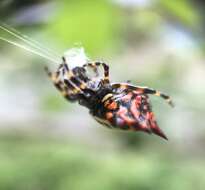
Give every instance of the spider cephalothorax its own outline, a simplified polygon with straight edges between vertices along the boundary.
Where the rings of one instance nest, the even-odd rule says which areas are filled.
[[[160,92],[150,88],[131,85],[127,83],[110,83],[109,78],[109,65],[100,62],[88,63],[82,66],[78,66],[71,69],[68,66],[64,57],[63,62],[59,67],[55,73],[51,73],[47,68],[47,72],[49,76],[58,90],[59,90],[66,99],[72,102],[77,102],[81,105],[86,106],[89,110],[91,115],[100,123],[110,128],[116,128],[125,130],[142,131],[149,133],[154,133],[166,139],[168,139],[158,126],[151,108],[148,95],[151,94],[159,96],[163,98],[172,106],[173,104],[170,97]],[[87,73],[88,68],[92,68],[96,75],[96,77],[90,77]],[[101,67],[104,69],[104,76],[99,79],[98,68]]]

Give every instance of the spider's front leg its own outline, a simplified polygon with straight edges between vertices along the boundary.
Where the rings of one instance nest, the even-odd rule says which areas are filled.
[[[87,88],[87,84],[78,77],[76,76],[75,75],[72,70],[70,70],[68,66],[64,57],[63,58],[63,72],[64,82],[66,85],[67,86],[72,89],[73,93],[76,94],[84,94],[84,91],[83,90]]]
[[[88,63],[82,66],[85,68],[85,67],[89,67],[93,68],[94,71],[98,77],[100,75],[96,72],[95,71],[99,71],[96,69],[101,66],[103,67],[104,73],[103,83],[106,84],[110,83],[109,76],[109,66],[106,64],[102,62],[95,62],[91,63]]]
[[[54,73],[51,72],[48,68],[49,67],[45,67],[45,70],[47,74],[53,83],[56,88],[60,91],[63,91],[63,86],[64,86],[62,81],[60,79],[60,69],[62,68],[62,64],[60,65],[59,66],[56,72]]]
[[[75,101],[76,101],[77,98],[75,94],[73,94],[72,90],[67,87],[61,79],[60,81],[60,70],[62,67],[62,65],[60,65],[56,72],[52,73],[48,68],[49,67],[45,67],[45,70],[51,80],[56,88],[57,88],[66,99],[72,102]]]
[[[112,86],[114,88],[119,88],[123,90],[128,90],[135,91],[140,94],[150,94],[154,95],[159,96],[164,99],[165,99],[168,104],[173,107],[174,107],[174,105],[170,97],[167,95],[161,92],[151,88],[138,86],[133,86],[126,83],[113,83]]]

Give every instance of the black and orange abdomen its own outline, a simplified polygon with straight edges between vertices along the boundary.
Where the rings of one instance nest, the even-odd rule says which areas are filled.
[[[165,135],[160,129],[157,124],[155,117],[151,109],[151,106],[149,102],[149,98],[147,95],[141,94],[137,94],[133,92],[129,92],[129,93],[123,95],[119,97],[119,95],[113,95],[103,102],[103,108],[101,108],[103,111],[103,115],[99,115],[102,125],[102,122],[111,128],[115,128],[125,130],[139,131],[143,131],[150,134],[153,133],[166,139],[168,138]]]

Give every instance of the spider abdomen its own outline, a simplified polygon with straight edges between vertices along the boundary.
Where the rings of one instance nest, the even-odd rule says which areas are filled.
[[[159,128],[155,119],[155,117],[151,109],[151,105],[150,105],[148,96],[143,94],[137,94],[133,92],[129,92],[129,93],[122,95],[113,95],[109,97],[109,95],[107,95],[109,98],[103,102],[103,104],[101,108],[101,110],[95,119],[102,124],[103,124],[109,127],[109,128],[113,128],[125,130],[139,131],[143,131],[150,134],[154,133],[166,139],[168,138],[164,135],[164,134]]]

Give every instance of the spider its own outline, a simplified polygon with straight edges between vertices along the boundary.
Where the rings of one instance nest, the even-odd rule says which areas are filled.
[[[128,83],[110,83],[109,76],[109,66],[102,62],[88,62],[83,49],[81,49],[80,53],[82,55],[83,62],[87,63],[81,66],[82,60],[73,61],[80,66],[75,65],[75,67],[69,68],[65,57],[73,57],[73,54],[68,56],[69,50],[64,57],[63,55],[62,62],[55,73],[51,73],[47,67],[45,70],[55,86],[69,102],[78,102],[79,104],[88,108],[91,115],[100,123],[110,128],[123,129],[121,130],[143,131],[150,134],[153,133],[167,140],[167,138],[163,131],[159,128],[149,102],[149,94],[159,96],[166,100],[172,107],[173,105],[170,97],[156,90],[147,87],[135,86]],[[20,33],[13,28],[4,23],[0,23],[0,29],[8,33],[26,43],[28,45],[23,45],[16,42],[0,36],[0,40],[1,40],[18,47],[24,49],[49,60],[55,63],[58,63],[58,54],[57,54],[49,49],[44,47],[39,43]],[[95,72],[95,77],[89,76],[88,72],[88,68],[90,68]],[[101,66],[104,70],[104,76],[99,76],[98,70]]]
[[[55,86],[68,101],[73,102],[77,102],[81,105],[89,109],[89,113],[93,116],[95,120],[101,124],[110,128],[120,129],[124,130],[141,131],[145,132],[150,134],[153,133],[167,140],[166,136],[160,128],[159,128],[154,115],[151,108],[148,95],[152,94],[153,95],[159,96],[166,100],[172,107],[173,105],[170,97],[156,90],[147,87],[135,86],[128,83],[111,83],[109,77],[109,66],[103,62],[89,62],[81,66],[77,66],[71,69],[69,67],[64,56],[62,59],[62,64],[60,64],[56,72],[52,73],[46,66],[46,71]],[[88,69],[92,69],[98,78],[100,73],[98,71],[99,67],[102,67],[104,71],[104,76],[100,76],[100,80],[95,77],[90,77],[88,74]]]

